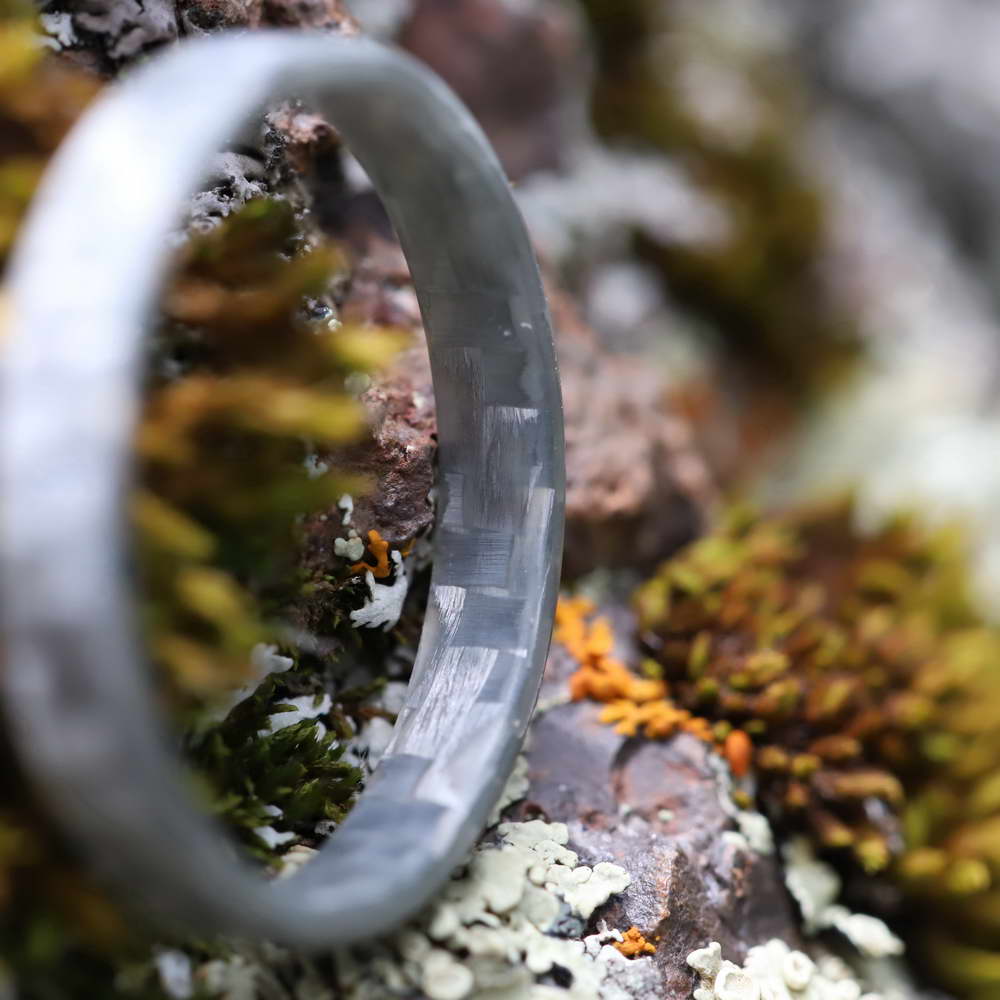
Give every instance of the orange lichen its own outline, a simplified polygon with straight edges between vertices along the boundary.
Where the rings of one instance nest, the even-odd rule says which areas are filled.
[[[569,692],[573,700],[592,699],[606,704],[599,717],[602,722],[615,725],[616,731],[629,737],[641,733],[648,738],[661,739],[683,729],[709,742],[713,737],[709,722],[675,705],[668,695],[668,687],[662,679],[639,677],[611,655],[615,642],[610,622],[604,617],[590,619],[594,611],[594,603],[583,597],[561,598],[557,606],[554,636],[578,662],[580,668],[569,678]]]
[[[600,617],[588,622],[588,617],[594,612],[593,604],[585,598],[578,597],[569,599],[561,598],[556,611],[555,640],[563,644],[580,666],[569,680],[571,697],[576,701],[588,697],[608,703],[621,699],[640,704],[662,698],[666,695],[666,686],[662,680],[643,679],[636,676],[622,663],[610,655],[613,649],[614,639],[610,624],[606,618]]]
[[[727,735],[724,742],[724,754],[734,776],[738,778],[744,777],[749,771],[753,755],[753,745],[751,739],[743,730],[733,729]]]
[[[627,699],[620,699],[610,703],[600,712],[599,721],[615,725],[616,732],[626,736],[635,736],[641,731],[644,736],[651,739],[663,739],[679,731],[688,732],[708,742],[713,739],[710,723],[705,719],[694,716],[688,711],[678,707],[668,698],[661,698],[640,704]]]
[[[593,603],[584,597],[560,598],[556,607],[554,636],[555,640],[563,645],[574,658],[582,664],[587,658],[587,644],[590,629],[585,619],[594,612]]]
[[[375,578],[381,579],[390,575],[391,565],[389,557],[389,543],[382,538],[377,530],[372,529],[368,533],[368,548],[376,561],[374,565],[364,561],[353,564],[350,568],[351,573],[370,571]]]
[[[656,950],[655,945],[648,941],[637,927],[634,925],[624,932],[622,941],[614,943],[614,947],[622,954],[627,957],[632,958],[647,954],[653,954]]]

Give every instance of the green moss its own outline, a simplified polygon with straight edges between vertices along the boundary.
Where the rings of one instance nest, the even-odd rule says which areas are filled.
[[[784,831],[802,830],[845,869],[867,874],[848,883],[875,899],[874,883],[892,884],[905,902],[894,916],[919,944],[913,951],[947,987],[973,995],[991,995],[987,969],[1000,958],[1000,793],[995,771],[1000,755],[1000,629],[984,622],[970,596],[963,543],[956,531],[924,529],[915,518],[901,516],[871,534],[855,530],[852,505],[846,502],[765,519],[734,509],[713,534],[678,554],[635,594],[642,633],[678,705],[745,731],[753,740],[758,803]],[[977,948],[984,957],[968,966],[956,965],[956,956]]]
[[[227,821],[254,856],[271,865],[277,864],[280,854],[263,842],[253,830],[271,826],[280,833],[290,833],[312,845],[319,839],[315,827],[322,819],[338,823],[344,818],[361,786],[362,772],[342,760],[342,749],[335,740],[348,734],[342,720],[331,717],[333,709],[316,719],[306,719],[269,733],[269,716],[282,714],[285,699],[291,696],[289,682],[301,684],[305,669],[300,668],[287,675],[271,676],[253,695],[234,708],[222,722],[190,737],[188,757],[201,781],[208,806]],[[321,704],[320,678],[314,674],[316,706]]]

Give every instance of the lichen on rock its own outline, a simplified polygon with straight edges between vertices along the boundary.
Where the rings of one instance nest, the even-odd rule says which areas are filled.
[[[792,949],[778,938],[750,949],[742,966],[722,958],[720,945],[716,941],[690,954],[687,962],[697,974],[701,984],[693,992],[694,1000],[845,1000],[882,1000],[879,994],[866,992],[847,966],[834,956],[822,956],[817,963],[803,952]]]

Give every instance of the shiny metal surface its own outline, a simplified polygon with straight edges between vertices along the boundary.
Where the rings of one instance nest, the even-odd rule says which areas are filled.
[[[564,484],[560,395],[547,310],[532,250],[501,168],[477,125],[443,84],[411,59],[369,41],[274,32],[189,42],[155,58],[99,99],[54,158],[20,238],[8,277],[12,321],[0,368],[0,461],[3,627],[7,651],[2,683],[9,732],[53,813],[103,876],[152,916],[187,929],[264,937],[311,950],[365,938],[393,926],[424,904],[469,849],[502,787],[530,719],[550,635],[561,556]],[[292,878],[269,884],[240,860],[220,830],[193,808],[155,708],[132,613],[124,500],[130,484],[130,440],[137,414],[142,337],[168,267],[167,235],[214,152],[269,101],[291,95],[303,98],[333,121],[369,173],[389,210],[412,268],[430,344],[440,435],[440,502],[431,598],[410,691],[389,750],[352,814],[313,861]]]

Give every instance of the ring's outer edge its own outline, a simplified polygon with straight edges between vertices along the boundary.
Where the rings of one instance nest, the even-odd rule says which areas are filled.
[[[564,495],[562,416],[558,377],[546,304],[530,242],[499,163],[472,117],[440,80],[407,56],[368,40],[265,32],[187,42],[155,58],[105,93],[80,121],[51,163],[18,242],[9,270],[10,326],[0,361],[1,618],[8,655],[1,683],[9,730],[22,760],[53,813],[103,876],[152,916],[189,930],[254,936],[315,950],[385,932],[424,905],[471,848],[510,770],[533,710],[550,637],[561,559]],[[337,127],[372,178],[393,219],[413,274],[430,345],[440,444],[439,509],[430,602],[408,696],[388,751],[353,811],[315,859],[294,877],[270,884],[237,858],[219,830],[193,808],[154,705],[131,610],[125,502],[143,356],[141,340],[169,266],[168,235],[215,152],[269,102],[289,95],[304,96]]]

